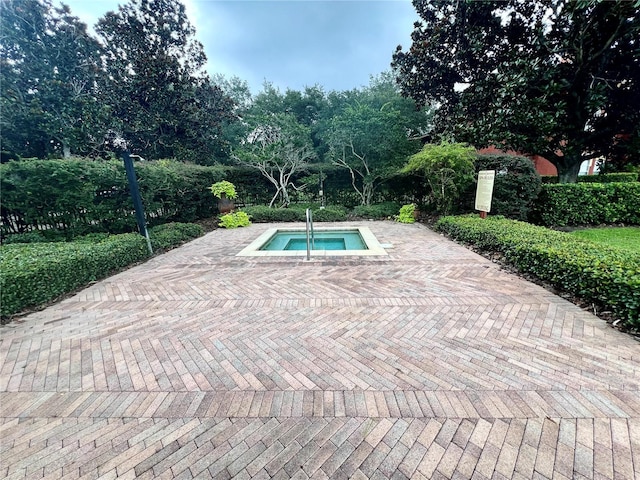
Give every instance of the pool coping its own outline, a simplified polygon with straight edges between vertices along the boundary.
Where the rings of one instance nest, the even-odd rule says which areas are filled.
[[[317,226],[314,231],[331,231],[358,230],[363,240],[369,249],[365,250],[311,250],[311,258],[333,256],[375,256],[388,255],[385,249],[379,242],[373,233],[368,227],[360,226],[350,226],[331,227]],[[247,246],[235,255],[245,257],[306,257],[307,253],[306,250],[288,251],[265,251],[259,250],[277,231],[296,232],[306,232],[305,228],[287,227],[276,227],[270,228],[261,234]]]

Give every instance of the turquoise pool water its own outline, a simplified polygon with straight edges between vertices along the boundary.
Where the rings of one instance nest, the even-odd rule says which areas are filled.
[[[315,240],[313,250],[368,250],[367,246],[358,230],[345,230],[343,231],[315,231],[314,238]],[[306,233],[303,231],[278,231],[258,250],[269,251],[285,251],[306,250],[307,246]]]

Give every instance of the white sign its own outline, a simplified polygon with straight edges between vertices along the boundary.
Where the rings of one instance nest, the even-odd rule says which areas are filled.
[[[494,182],[495,174],[495,170],[482,170],[484,171],[479,171],[478,176],[475,204],[475,209],[479,211],[490,212],[491,206]]]

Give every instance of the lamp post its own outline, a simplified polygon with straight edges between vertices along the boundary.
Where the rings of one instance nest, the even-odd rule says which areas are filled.
[[[127,175],[130,191],[134,206],[136,219],[140,234],[146,238],[148,249],[150,254],[153,254],[152,246],[151,243],[146,225],[144,210],[139,190],[138,183],[134,168],[132,159],[128,150],[126,149],[121,151],[121,153]]]

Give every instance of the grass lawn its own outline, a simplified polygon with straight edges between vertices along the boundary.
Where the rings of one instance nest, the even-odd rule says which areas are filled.
[[[605,228],[599,228],[580,230],[572,232],[573,235],[595,242],[626,249],[640,254],[640,227],[607,227]]]

